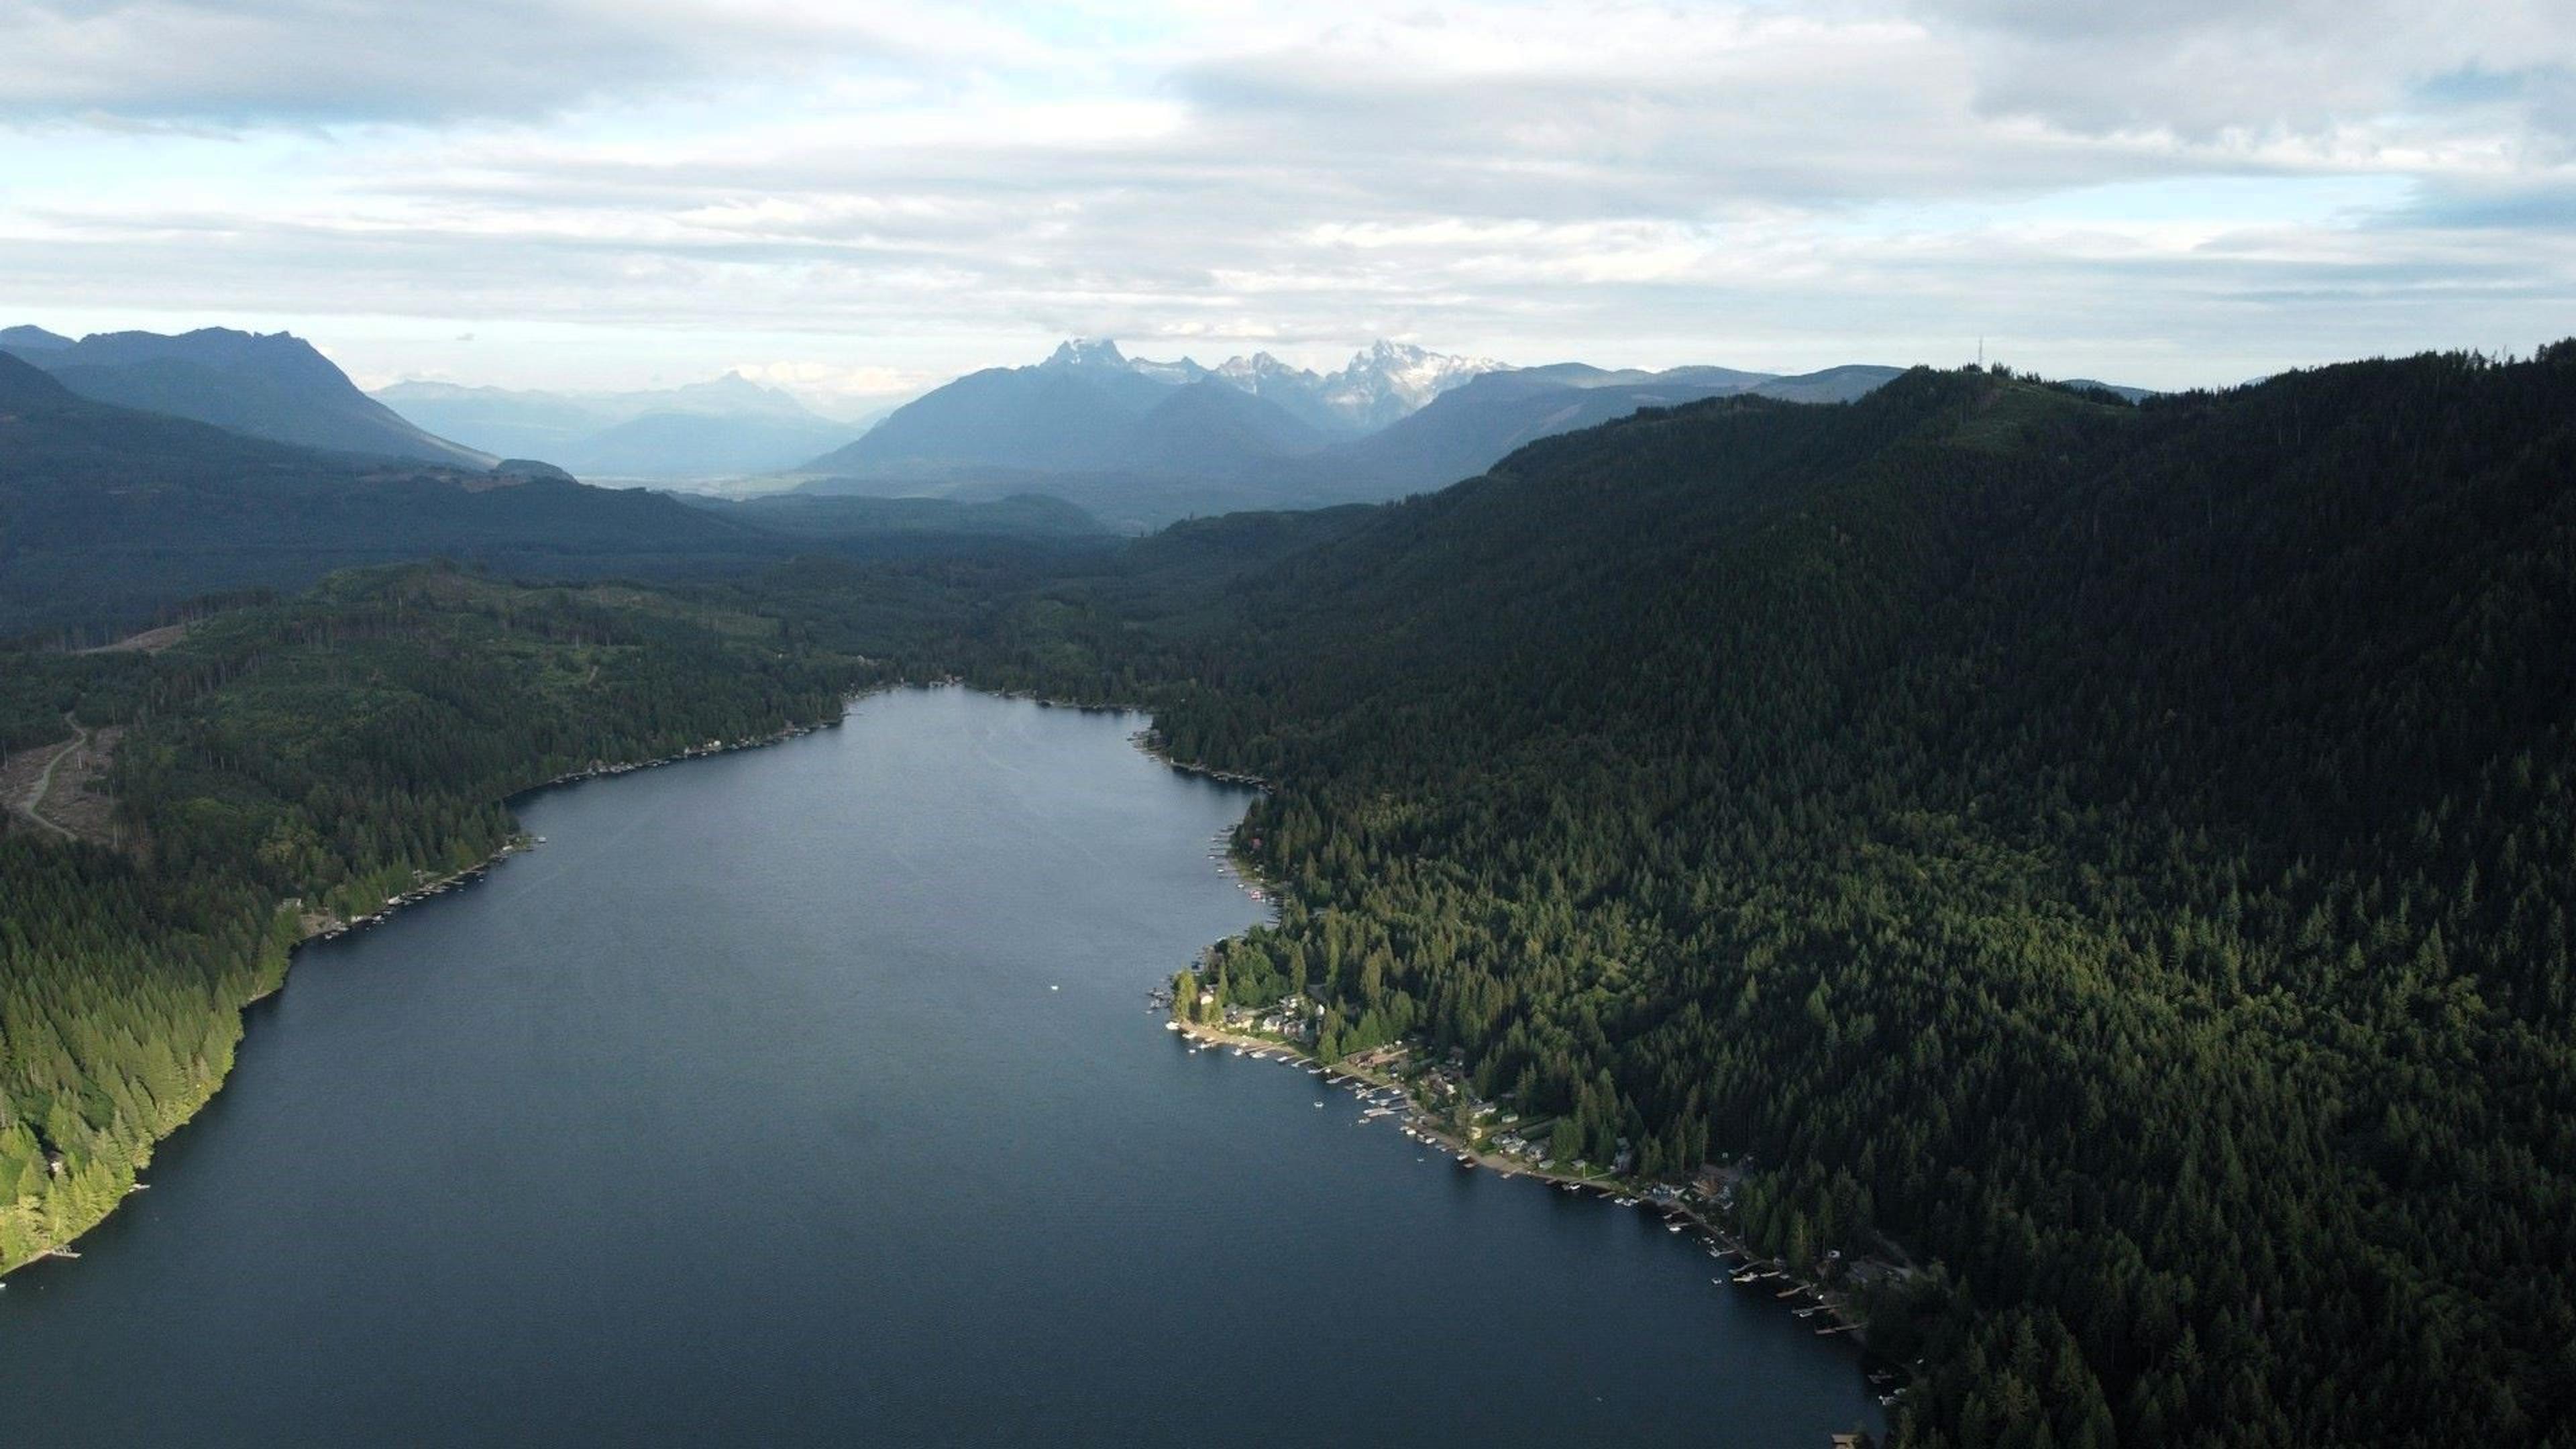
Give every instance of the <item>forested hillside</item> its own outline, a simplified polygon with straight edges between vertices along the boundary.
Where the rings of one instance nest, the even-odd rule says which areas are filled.
[[[1873,1303],[1872,1348],[1923,1373],[1899,1409],[1898,1438],[1919,1445],[2571,1442],[2576,1420],[2576,737],[2576,344],[2515,364],[2443,355],[2293,373],[2239,392],[2128,400],[1989,373],[1916,371],[1849,405],[1721,398],[1543,441],[1460,487],[1398,505],[1189,523],[1113,556],[1014,549],[886,563],[816,560],[691,597],[518,588],[443,569],[346,577],[305,599],[218,616],[165,655],[14,655],[0,671],[0,723],[13,747],[58,737],[61,716],[129,726],[113,777],[126,851],[1,840],[0,1263],[60,1239],[112,1205],[143,1154],[220,1079],[244,1000],[273,984],[295,927],[282,899],[354,910],[499,843],[505,794],[566,767],[826,716],[840,687],[901,671],[1151,704],[1172,753],[1277,781],[1245,832],[1287,909],[1212,963],[1229,999],[1319,994],[1328,1052],[1408,1037],[1463,1054],[1480,1090],[1569,1122],[1590,1154],[1628,1138],[1649,1174],[1741,1163],[1740,1225],[1762,1250],[1798,1261],[1898,1250],[1926,1269]]]
[[[836,717],[843,692],[873,675],[863,662],[793,647],[775,619],[623,589],[525,590],[445,569],[340,576],[302,600],[209,618],[163,654],[0,655],[0,746],[18,749],[65,733],[65,714],[91,726],[127,725],[110,780],[121,847],[60,843],[26,832],[0,836],[0,1270],[86,1230],[126,1193],[157,1142],[203,1104],[229,1070],[244,1004],[277,986],[305,914],[358,917],[421,881],[477,863],[508,838],[507,795],[592,762],[657,758],[715,737],[733,741]]]
[[[1025,498],[978,505],[936,500],[783,500],[698,506],[646,490],[595,488],[523,463],[484,473],[328,454],[236,434],[207,424],[114,407],[77,397],[43,372],[0,353],[0,641],[27,634],[84,644],[115,637],[170,611],[199,611],[200,595],[303,588],[335,568],[446,557],[482,564],[508,575],[551,580],[608,577],[659,579],[753,573],[801,552],[828,552],[857,557],[985,551],[1008,539],[1060,547],[1107,546],[1101,526],[1069,505]]]
[[[1593,1147],[1626,1135],[1653,1172],[1749,1158],[1738,1206],[1760,1247],[1802,1262],[1891,1240],[1939,1267],[1878,1306],[1875,1348],[1926,1365],[1896,1436],[1915,1445],[2569,1442],[2576,1416],[2576,962],[2576,344],[2517,365],[2441,355],[2306,371],[2233,393],[2127,401],[1983,373],[1915,373],[1850,406],[1707,402],[1536,444],[1484,479],[1270,544],[1220,525],[1158,541],[1112,574],[1043,587],[948,643],[997,682],[1152,699],[1172,752],[1279,781],[1244,833],[1289,897],[1286,918],[1219,957],[1230,996],[1320,991],[1333,1050],[1409,1035],[1464,1052],[1480,1088],[1574,1120]]]
[[[108,638],[202,593],[258,587],[300,589],[334,568],[450,555],[556,577],[722,567],[776,556],[775,539],[642,490],[593,489],[560,477],[476,472],[324,453],[238,434],[212,425],[89,401],[13,357],[0,354],[0,640],[39,629]]]

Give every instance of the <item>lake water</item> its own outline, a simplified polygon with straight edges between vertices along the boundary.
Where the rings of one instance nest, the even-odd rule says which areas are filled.
[[[1817,1337],[1762,1292],[1710,1284],[1714,1263],[1648,1214],[1458,1168],[1292,1067],[1188,1048],[1144,1009],[1144,991],[1259,912],[1206,855],[1247,796],[1158,766],[1128,743],[1140,717],[1052,710],[952,689],[876,696],[837,728],[775,746],[543,793],[521,804],[543,847],[373,930],[304,950],[285,993],[254,1010],[236,1074],[211,1109],[162,1149],[144,1192],[63,1261],[15,1274],[0,1297],[0,1442],[35,1444],[992,1444],[1821,1444],[1829,1431],[1881,1423],[1848,1344]]]

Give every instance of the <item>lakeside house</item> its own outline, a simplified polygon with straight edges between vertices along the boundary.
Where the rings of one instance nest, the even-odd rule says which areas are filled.
[[[1310,1001],[1301,994],[1293,993],[1279,1000],[1269,1011],[1254,1022],[1262,1031],[1293,1041],[1312,1043],[1320,1033],[1323,1011],[1320,1005]]]

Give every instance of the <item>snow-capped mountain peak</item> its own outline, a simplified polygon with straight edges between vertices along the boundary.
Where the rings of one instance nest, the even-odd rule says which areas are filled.
[[[1211,371],[1186,355],[1173,361],[1157,361],[1139,357],[1127,358],[1127,366],[1140,375],[1175,386],[1187,385],[1209,375]]]
[[[1414,412],[1442,393],[1481,374],[1505,369],[1506,365],[1492,359],[1441,354],[1410,344],[1380,339],[1355,355],[1341,371],[1324,378],[1326,402],[1364,427],[1384,426]]]
[[[1312,371],[1284,362],[1266,351],[1246,357],[1238,356],[1230,358],[1213,370],[1214,374],[1249,391],[1260,392],[1265,385],[1320,383],[1320,377]]]
[[[1116,369],[1173,387],[1211,379],[1261,397],[1315,427],[1334,433],[1367,433],[1405,417],[1444,392],[1480,374],[1507,367],[1491,359],[1440,354],[1413,344],[1381,339],[1355,354],[1343,368],[1329,374],[1291,364],[1266,351],[1231,357],[1211,369],[1185,356],[1171,362],[1128,357],[1109,339],[1074,338],[1061,343],[1041,366],[1051,368]]]
[[[1506,365],[1490,359],[1439,354],[1416,345],[1380,340],[1356,354],[1342,369],[1327,375],[1289,364],[1266,352],[1231,358],[1206,373],[1237,388],[1265,397],[1325,428],[1351,432],[1372,431],[1410,414],[1445,391],[1483,373],[1503,369]]]
[[[1097,366],[1123,368],[1132,366],[1114,341],[1108,339],[1074,338],[1061,343],[1046,361],[1045,366]]]

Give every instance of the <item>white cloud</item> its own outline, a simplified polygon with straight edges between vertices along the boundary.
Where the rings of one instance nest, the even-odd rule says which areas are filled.
[[[77,5],[0,0],[0,114],[21,128],[0,168],[0,304],[62,328],[182,314],[370,328],[377,366],[470,329],[487,340],[439,366],[507,366],[511,329],[588,382],[631,384],[642,367],[704,376],[745,355],[815,372],[817,395],[1019,358],[1050,333],[1120,334],[1157,353],[1259,346],[1322,362],[1375,332],[1508,357],[1775,365],[1951,357],[1981,332],[2032,339],[2032,364],[2154,382],[2211,380],[2349,353],[2442,344],[2525,345],[2575,328],[2575,25],[2559,0],[2018,5],[2000,0],[1842,0],[1789,4],[1273,5],[926,10],[885,6],[325,3]]]
[[[1978,79],[1981,105],[1993,111],[2035,114],[2075,130],[2164,132],[2189,137],[2294,135],[2327,136],[2402,114],[2413,127],[2439,132],[2453,120],[2533,128],[2526,139],[2559,148],[2570,138],[2561,116],[2459,117],[2469,96],[2441,89],[2462,79],[2554,71],[2562,80],[2576,64],[2576,21],[2563,0],[2481,0],[2468,4],[2413,0],[2058,0],[1915,0],[1914,13],[1958,42]]]
[[[746,76],[774,83],[826,79],[835,67],[921,67],[960,59],[1033,61],[1044,54],[1018,30],[936,7],[841,0],[379,0],[121,0],[0,0],[0,115],[323,125],[351,121],[420,121],[469,116],[539,116],[647,89],[696,89]]]

